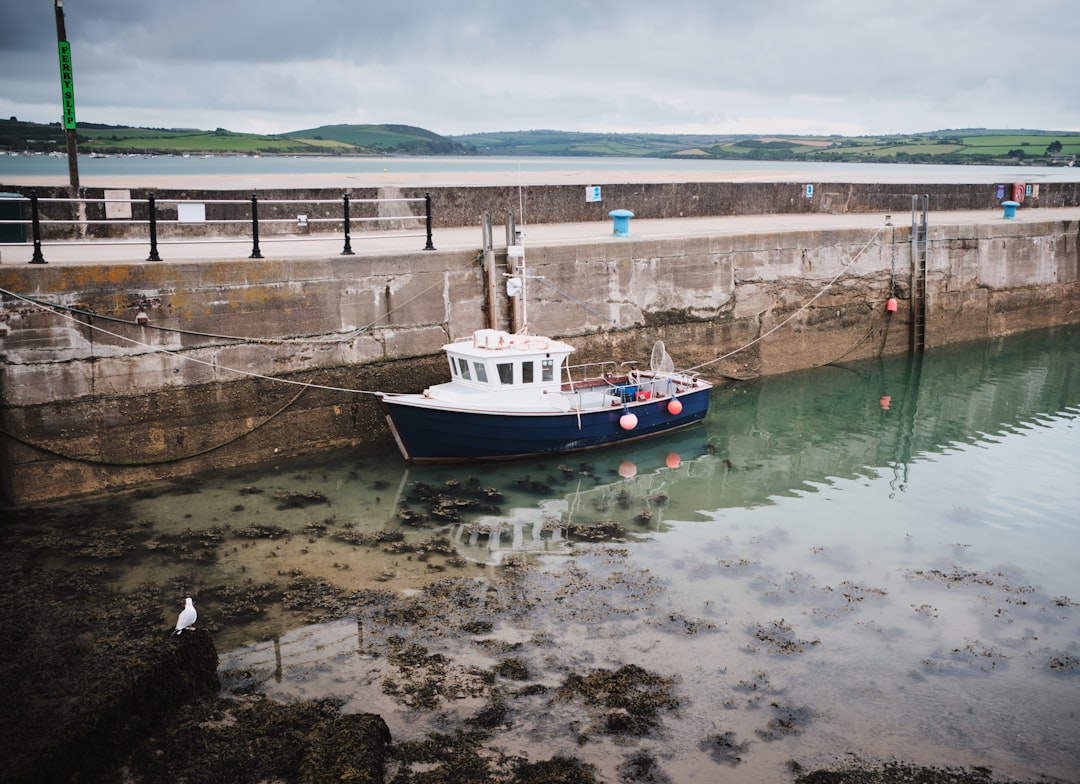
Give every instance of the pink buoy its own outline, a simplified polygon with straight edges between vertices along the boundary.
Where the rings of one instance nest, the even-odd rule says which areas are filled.
[[[891,395],[883,395],[880,399],[880,405],[883,410],[889,410],[891,403]]]
[[[681,401],[677,399],[671,399],[667,405],[667,409],[669,414],[673,415],[677,415],[681,413],[683,409]]]
[[[896,312],[898,308],[898,300],[894,297],[890,297],[887,301],[886,308],[887,312]]]
[[[628,460],[619,465],[618,472],[621,477],[629,479],[635,476],[637,472],[637,466],[632,462]]]
[[[681,464],[681,457],[676,453],[669,453],[665,461],[666,466],[671,469],[678,468]]]
[[[621,428],[628,431],[635,429],[638,423],[638,419],[636,415],[632,413],[626,413],[621,416],[619,422]]]

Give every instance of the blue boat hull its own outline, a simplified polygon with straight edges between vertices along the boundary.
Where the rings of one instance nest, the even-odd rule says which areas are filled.
[[[513,413],[481,412],[413,405],[391,395],[381,396],[381,404],[404,456],[410,462],[449,462],[508,459],[586,450],[637,440],[683,428],[704,419],[708,409],[710,388],[705,387],[678,395],[683,411],[674,415],[668,411],[669,398],[637,402],[589,412]],[[619,419],[627,412],[635,414],[638,420],[635,429],[624,430]]]

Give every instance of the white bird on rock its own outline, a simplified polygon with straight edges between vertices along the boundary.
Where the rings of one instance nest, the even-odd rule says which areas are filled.
[[[175,629],[175,634],[179,634],[184,630],[193,626],[197,617],[197,613],[191,598],[187,597],[185,600],[185,608],[180,612]]]

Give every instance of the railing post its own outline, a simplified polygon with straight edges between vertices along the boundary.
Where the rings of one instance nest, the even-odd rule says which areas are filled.
[[[430,192],[425,192],[426,223],[427,242],[423,250],[436,250],[433,244],[432,237],[432,221],[431,200],[431,196]]]
[[[346,192],[343,196],[343,205],[344,247],[341,255],[355,255],[351,245],[350,222],[350,201],[349,196]]]
[[[162,260],[158,252],[157,243],[156,201],[154,193],[149,193],[148,198],[149,228],[150,246],[150,252],[147,261],[160,261]]]
[[[248,257],[254,259],[259,259],[263,258],[259,246],[258,207],[257,194],[253,193],[251,197],[252,230],[253,244],[252,254]]]
[[[34,249],[30,264],[43,264],[47,263],[43,256],[41,248],[41,240],[40,223],[38,205],[38,196],[36,191],[32,191],[30,196],[31,206],[31,214],[33,245]]]

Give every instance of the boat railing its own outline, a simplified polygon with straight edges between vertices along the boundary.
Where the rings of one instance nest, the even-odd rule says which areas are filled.
[[[564,384],[572,391],[578,387],[587,386],[599,386],[604,385],[613,386],[620,375],[619,366],[616,362],[609,360],[600,362],[564,366],[565,378]],[[573,371],[579,371],[580,379],[575,380]],[[626,373],[622,372],[621,377],[625,380]]]
[[[393,235],[398,237],[427,236],[423,250],[433,250],[431,194],[410,198],[352,199],[347,193],[336,199],[266,199],[254,193],[248,199],[157,199],[152,192],[145,198],[39,198],[35,190],[27,196],[17,195],[4,199],[5,213],[0,222],[4,245],[27,243],[26,228],[30,229],[33,253],[30,263],[44,264],[43,235],[64,244],[132,244],[132,240],[112,240],[122,228],[125,236],[145,225],[149,254],[146,261],[163,261],[159,246],[227,242],[251,243],[250,259],[263,259],[260,247],[260,232],[291,241],[326,241],[328,232],[341,232],[344,243],[341,255],[352,255],[352,224],[371,224],[383,238],[386,230],[398,231],[407,223],[425,222],[426,231]],[[424,215],[413,215],[410,207],[403,209],[408,215],[383,216],[386,202],[422,203]],[[361,212],[374,214],[353,214],[352,209],[363,204]],[[168,235],[168,239],[159,244],[159,230]],[[312,229],[321,226],[325,231],[312,233]],[[402,212],[387,206],[385,212]],[[10,236],[18,241],[8,243]]]

